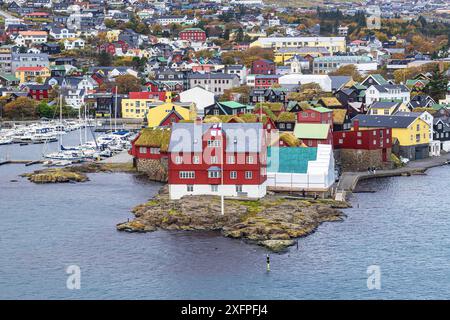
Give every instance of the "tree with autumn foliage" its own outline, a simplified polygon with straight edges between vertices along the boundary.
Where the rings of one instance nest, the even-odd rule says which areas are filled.
[[[132,75],[126,74],[128,75],[121,75],[116,77],[115,80],[114,85],[118,87],[117,88],[119,94],[127,94],[130,92],[140,91],[141,89],[141,81],[136,77]]]
[[[36,114],[37,108],[37,102],[34,100],[27,97],[18,97],[18,98],[6,104],[3,109],[3,116],[10,119],[15,120],[19,120],[32,119],[36,118],[37,112]]]

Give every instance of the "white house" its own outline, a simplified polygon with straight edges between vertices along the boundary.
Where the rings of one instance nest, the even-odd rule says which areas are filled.
[[[84,49],[85,45],[85,40],[84,40],[80,38],[76,38],[74,39],[66,39],[64,42],[64,46],[65,50],[75,50]]]
[[[410,92],[408,88],[403,85],[385,84],[383,85],[373,85],[369,87],[366,91],[366,105],[370,105],[375,102],[380,101],[388,102],[387,101],[408,103],[410,99]]]
[[[11,35],[11,39],[15,42],[16,45],[21,46],[29,46],[33,44],[41,44],[47,42],[47,38],[48,38],[47,32],[43,31],[21,31],[16,35]]]
[[[74,30],[71,30],[67,28],[53,28],[49,31],[49,35],[53,37],[54,39],[59,40],[63,39],[72,38],[76,37],[76,34]]]
[[[192,88],[182,92],[179,94],[180,102],[187,103],[194,102],[196,106],[198,115],[203,117],[204,112],[204,108],[211,105],[215,103],[214,94],[200,86],[196,86]]]

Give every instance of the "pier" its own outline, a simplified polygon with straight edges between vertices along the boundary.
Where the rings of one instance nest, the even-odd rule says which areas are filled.
[[[42,163],[44,161],[40,160],[2,160],[4,161],[0,161],[0,166],[10,164],[23,164],[26,166],[28,166]]]
[[[435,167],[445,165],[450,163],[450,155],[446,154],[438,157],[433,157],[409,162],[406,166],[400,168],[388,170],[376,170],[375,173],[363,172],[344,172],[341,176],[337,185],[335,199],[338,200],[345,200],[347,194],[354,191],[359,181],[368,179],[401,176],[424,174],[426,170]]]

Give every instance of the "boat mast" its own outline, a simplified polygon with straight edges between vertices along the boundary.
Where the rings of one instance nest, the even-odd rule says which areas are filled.
[[[114,123],[114,131],[117,132],[117,98],[118,100],[117,94],[118,88],[116,85],[115,90],[115,107],[114,114],[115,112]]]
[[[62,96],[60,93],[59,97],[60,113],[60,133],[59,146],[59,150],[61,150],[61,147],[63,143],[62,138],[62,126],[63,128],[62,121]]]

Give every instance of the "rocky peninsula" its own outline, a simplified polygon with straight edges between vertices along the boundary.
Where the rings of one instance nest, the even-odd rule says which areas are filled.
[[[313,233],[321,223],[329,221],[342,221],[345,216],[340,209],[349,207],[349,203],[325,199],[312,199],[298,198],[272,194],[260,200],[234,199],[226,199],[224,216],[221,212],[220,197],[210,196],[187,196],[179,200],[170,200],[168,195],[167,186],[162,188],[156,196],[148,202],[132,209],[136,219],[131,221],[118,224],[116,228],[120,231],[135,232],[148,232],[160,229],[171,230],[208,231],[214,230],[221,232],[224,236],[234,238],[241,238],[253,243],[264,246],[273,251],[283,251],[288,247],[295,244],[295,239]]]
[[[79,182],[84,182],[89,181],[87,174],[90,173],[97,173],[104,172],[102,173],[123,172],[136,172],[131,163],[99,163],[94,162],[78,165],[74,165],[61,168],[50,168],[38,170],[30,173],[25,173],[20,176],[25,177],[30,181],[36,183],[56,183]]]

